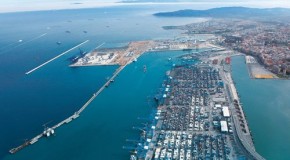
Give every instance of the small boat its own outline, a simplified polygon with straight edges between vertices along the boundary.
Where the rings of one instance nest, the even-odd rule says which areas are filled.
[[[87,31],[82,31],[85,33],[87,33]]]
[[[20,39],[18,42],[21,43],[23,40]]]
[[[55,43],[58,45],[61,45],[61,42],[59,41]]]
[[[143,67],[143,71],[146,72],[147,72],[147,68],[145,64]]]
[[[137,62],[137,58],[135,58],[134,57],[133,62]]]
[[[67,30],[66,33],[71,33],[71,32]]]
[[[131,155],[130,158],[130,160],[137,160],[137,157],[135,155]]]

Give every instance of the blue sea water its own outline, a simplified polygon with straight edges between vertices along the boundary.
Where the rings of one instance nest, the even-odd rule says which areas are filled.
[[[287,80],[280,80],[250,79],[247,70],[243,55],[238,57],[234,57],[232,61],[233,73],[233,78],[236,83],[237,89],[241,97],[241,102],[243,103],[243,107],[254,141],[257,152],[269,160],[285,160],[290,159],[290,100],[289,96],[290,86],[290,82]]]
[[[148,117],[153,108],[152,104],[153,97],[164,79],[166,71],[170,69],[172,65],[167,59],[185,53],[181,51],[174,52],[152,53],[148,53],[139,58],[137,62],[129,65],[122,71],[112,84],[99,95],[81,115],[77,120],[56,130],[56,136],[41,140],[37,143],[21,151],[15,155],[7,157],[7,159],[67,159],[100,159],[104,160],[121,159],[129,159],[129,150],[125,150],[121,147],[129,145],[125,139],[139,139],[140,132],[132,129],[133,126],[140,126],[142,121],[136,119],[139,117]],[[145,64],[147,67],[147,72],[144,73],[143,68]]]
[[[154,12],[180,9],[180,6],[159,7],[141,6],[123,6],[92,9],[48,11],[0,14],[0,124],[1,128],[0,137],[0,158],[16,160],[31,159],[54,159],[58,160],[69,159],[100,159],[104,160],[121,159],[129,159],[129,151],[122,149],[126,138],[139,138],[139,133],[131,128],[140,124],[136,117],[147,117],[153,108],[148,102],[160,87],[166,71],[170,69],[171,64],[167,61],[167,57],[174,57],[184,53],[180,51],[176,52],[148,53],[140,57],[137,62],[131,64],[125,68],[111,85],[94,100],[78,119],[56,130],[56,136],[46,139],[42,139],[38,142],[13,155],[8,155],[8,150],[22,143],[27,138],[31,138],[43,130],[42,125],[46,123],[50,125],[57,123],[73,113],[81,107],[115,70],[118,66],[72,68],[68,67],[69,62],[67,59],[79,53],[77,49],[50,63],[29,75],[25,75],[24,73],[61,53],[86,40],[91,40],[80,48],[88,52],[100,44],[106,41],[105,47],[122,46],[130,41],[171,37],[177,35],[181,31],[167,31],[162,29],[162,25],[174,25],[185,24],[202,20],[191,18],[158,18],[151,16]],[[233,76],[242,100],[255,143],[258,152],[268,159],[289,159],[289,129],[290,123],[289,98],[288,98],[290,86],[288,81],[264,80],[253,80],[249,78],[242,57],[235,57],[233,61]],[[143,73],[143,65],[147,66],[147,72]],[[44,33],[48,33],[41,38],[35,39]],[[56,45],[57,41],[61,41],[62,45]],[[20,44],[17,40],[23,40]]]
[[[172,54],[179,54],[181,53],[157,54],[149,54],[140,58],[137,63],[127,67],[117,79],[115,83],[99,96],[77,120],[68,125],[56,130],[56,136],[48,139],[43,139],[39,142],[22,150],[15,155],[9,155],[8,150],[23,143],[25,139],[29,139],[43,131],[43,123],[52,126],[75,112],[103,85],[106,79],[116,70],[117,66],[70,68],[68,58],[80,53],[78,49],[72,51],[28,75],[24,75],[26,72],[52,58],[86,40],[91,40],[79,48],[85,51],[89,51],[105,41],[104,47],[122,46],[130,41],[172,37],[181,31],[167,31],[162,29],[162,25],[179,25],[198,21],[202,19],[188,18],[183,19],[171,18],[156,18],[150,14],[159,8],[122,6],[93,9],[67,10],[0,14],[0,124],[1,128],[0,137],[0,160],[4,157],[8,159],[112,159],[126,159],[129,155],[128,151],[122,149],[126,138],[138,137],[139,133],[132,130],[132,126],[140,123],[136,120],[139,115],[147,116],[151,109],[147,103],[147,97],[153,95],[162,81],[162,77],[168,67],[166,57]],[[143,64],[147,63],[149,72],[143,74]],[[56,45],[59,40],[62,45]]]

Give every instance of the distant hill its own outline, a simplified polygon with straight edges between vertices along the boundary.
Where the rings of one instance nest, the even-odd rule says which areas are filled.
[[[272,8],[260,9],[256,8],[236,7],[223,7],[221,8],[216,8],[205,10],[193,10],[189,9],[185,10],[181,10],[172,12],[162,12],[154,14],[155,16],[172,17],[204,17],[223,18],[238,18],[265,17],[269,17],[273,16],[284,17],[289,17],[290,15],[290,9],[284,8]]]
[[[138,3],[141,2],[139,3],[146,2],[191,2],[191,0],[124,0],[120,2],[127,3]]]

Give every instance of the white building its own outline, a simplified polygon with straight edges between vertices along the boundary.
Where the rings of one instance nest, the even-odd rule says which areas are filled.
[[[221,132],[228,132],[228,128],[227,123],[226,121],[220,121],[221,127]]]
[[[226,118],[230,117],[230,115],[229,108],[224,106],[225,107],[222,107],[223,116]]]

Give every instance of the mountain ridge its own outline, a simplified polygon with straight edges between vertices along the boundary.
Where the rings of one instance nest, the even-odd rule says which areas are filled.
[[[279,16],[285,16],[289,17],[290,15],[290,9],[286,8],[255,8],[241,7],[237,6],[239,7],[226,7],[214,8],[206,10],[195,10],[189,9],[181,10],[170,12],[161,12],[153,14],[154,16],[163,17],[210,17],[216,18],[227,17],[232,18],[253,17],[258,17]]]

